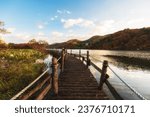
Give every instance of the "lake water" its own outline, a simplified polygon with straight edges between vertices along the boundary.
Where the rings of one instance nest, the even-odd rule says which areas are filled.
[[[110,68],[122,79],[129,85],[133,88],[144,97],[147,99],[150,99],[150,68],[148,67],[147,66],[150,66],[150,52],[148,51],[115,51],[97,50],[89,50],[91,60],[98,66],[101,68],[102,66],[102,61],[104,60],[108,60]],[[120,81],[116,75],[109,69],[108,68],[108,73],[110,76],[109,80],[121,95],[126,99],[138,99],[134,93]],[[113,58],[105,56],[107,55],[123,57],[128,57],[128,61],[121,61],[121,62]],[[96,78],[99,83],[100,73],[92,67],[90,67],[91,70],[93,74]],[[130,58],[138,59],[138,61],[136,61],[136,65],[130,61]],[[72,54],[73,53],[79,54],[79,50],[72,50]],[[146,62],[146,67],[142,66],[142,61],[147,61]],[[87,50],[83,50],[81,54],[86,55]],[[68,50],[68,52],[71,52],[71,50]],[[142,60],[141,62],[140,60],[141,58]],[[127,63],[129,62],[130,64]]]

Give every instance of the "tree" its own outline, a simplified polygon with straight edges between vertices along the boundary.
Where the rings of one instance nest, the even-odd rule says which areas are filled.
[[[14,48],[15,46],[15,44],[13,43],[8,43],[8,47],[10,48]]]
[[[6,34],[11,32],[9,32],[4,28],[4,22],[0,21],[0,34],[1,34]],[[0,48],[6,48],[7,46],[5,42],[3,40],[1,36],[1,35],[0,36]]]
[[[0,33],[2,34],[4,34],[11,33],[7,31],[4,27],[5,23],[4,25],[4,22],[0,21]]]
[[[48,45],[48,42],[44,40],[39,40],[38,43],[44,45]]]
[[[28,43],[31,44],[37,44],[37,43],[36,39],[31,39],[31,41],[30,39]]]

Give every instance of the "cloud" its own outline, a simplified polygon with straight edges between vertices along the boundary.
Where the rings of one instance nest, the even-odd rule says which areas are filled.
[[[91,29],[90,34],[93,35],[91,34],[96,35],[103,35],[111,33],[113,29],[114,24],[115,26],[115,21],[113,20],[106,20],[102,21],[98,21],[94,22],[94,25]]]
[[[52,21],[54,21],[56,19],[52,17],[52,18],[49,19]]]
[[[71,14],[71,12],[67,10],[65,11],[67,14]]]
[[[53,21],[57,19],[58,17],[56,14],[55,16],[50,18],[51,21]]]
[[[8,35],[3,35],[4,40],[8,43],[10,42],[13,43],[23,43],[27,42],[31,39],[32,39],[30,34],[26,32],[17,32],[19,33],[13,32],[15,33],[6,34]]]
[[[71,13],[71,11],[65,9],[63,10],[57,10],[57,13],[60,14],[66,14],[70,15]]]
[[[76,26],[82,27],[86,27],[93,26],[94,25],[93,21],[84,19],[83,18],[79,18],[77,19],[70,19],[64,20],[66,19],[61,19],[61,22],[64,24],[64,28],[70,28]]]
[[[54,37],[62,37],[63,35],[63,33],[55,31],[54,31],[50,34]]]
[[[50,33],[50,37],[49,42],[50,43],[62,42],[62,39],[64,42],[64,36],[65,38],[64,33],[56,31],[54,31]]]
[[[42,32],[38,32],[38,36],[43,36],[46,35]]]
[[[44,27],[44,25],[40,24],[38,25],[38,29],[43,29]]]
[[[10,28],[7,28],[7,31],[12,33],[16,31],[16,28],[12,27],[8,27]]]
[[[57,10],[57,13],[62,14],[63,12],[61,10]]]

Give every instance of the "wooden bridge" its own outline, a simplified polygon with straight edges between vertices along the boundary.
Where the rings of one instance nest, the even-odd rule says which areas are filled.
[[[103,88],[103,84],[105,83],[116,100],[117,99],[123,99],[117,92],[116,90],[107,79],[109,78],[109,75],[107,74],[108,62],[104,60],[102,68],[100,68],[97,66],[90,60],[89,55],[89,51],[87,51],[87,54],[85,58],[85,56],[81,56],[81,51],[79,51],[79,54],[69,54],[63,49],[61,53],[57,54],[59,53],[54,51],[52,61],[51,68],[47,68],[43,74],[42,74],[30,84],[12,98],[12,100],[23,100],[30,99],[39,100],[43,99],[48,100],[105,100],[110,98],[104,93]],[[91,64],[95,69],[101,73],[100,80],[98,84],[96,80],[88,68]],[[142,99],[145,99],[141,95],[137,93],[137,96]],[[136,94],[135,90],[131,88],[131,90],[135,91]]]
[[[66,60],[65,65],[64,71],[60,74],[59,83],[58,82],[59,86],[58,96],[52,97],[47,99],[64,99],[62,100],[69,99],[95,99],[108,99],[108,98],[105,93],[101,90],[98,90],[98,84],[96,80],[93,76],[90,71],[84,63],[83,65],[83,62],[76,58],[72,56],[68,56]]]

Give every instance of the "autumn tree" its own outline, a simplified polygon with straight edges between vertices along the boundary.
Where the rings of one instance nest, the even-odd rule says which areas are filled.
[[[31,39],[31,41],[30,39],[28,43],[31,44],[36,44],[37,43],[36,39]]]
[[[38,43],[44,45],[48,45],[48,42],[44,40],[39,40]]]
[[[46,48],[48,44],[49,43],[44,40],[40,40],[38,41],[35,39],[31,39],[31,41],[30,39],[28,43],[31,48],[38,50],[42,52],[45,52],[46,49],[44,48]]]

